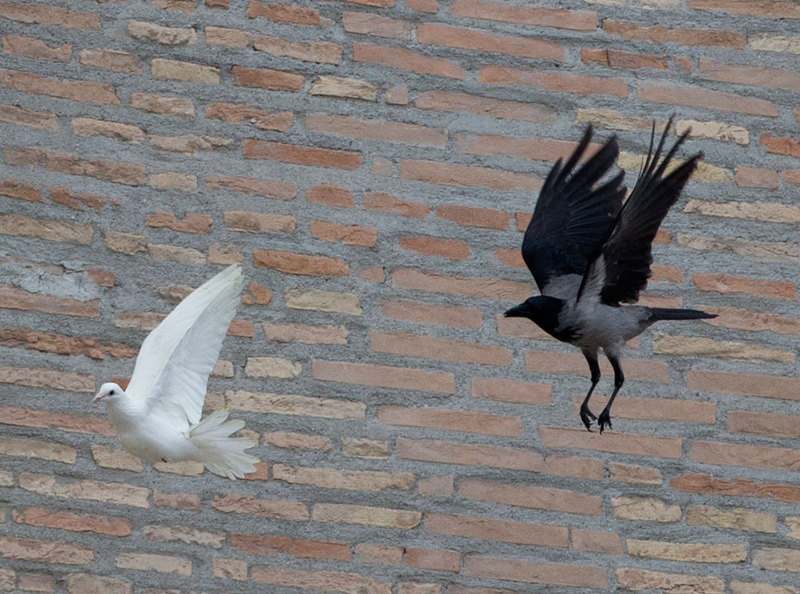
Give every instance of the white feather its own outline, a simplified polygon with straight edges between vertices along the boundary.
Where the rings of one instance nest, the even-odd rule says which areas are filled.
[[[206,393],[208,378],[218,358],[222,343],[236,310],[243,285],[241,270],[238,265],[231,265],[188,295],[145,339],[140,350],[127,391],[122,391],[115,383],[103,384],[94,401],[104,401],[120,442],[126,450],[151,462],[189,460],[202,461],[213,473],[234,478],[254,471],[258,458],[245,454],[244,450],[255,445],[249,439],[229,437],[244,426],[243,421],[227,421],[228,409],[216,411],[201,421],[202,408]]]

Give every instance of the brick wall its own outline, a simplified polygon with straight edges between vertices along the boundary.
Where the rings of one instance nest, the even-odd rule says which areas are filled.
[[[798,592],[800,577],[800,381],[797,377],[800,156],[800,6],[777,0],[580,0],[529,2],[490,0],[378,0],[270,2],[234,0],[1,1],[0,124],[2,135],[0,238],[0,590],[98,592],[323,590],[399,594],[495,594],[515,592],[644,589],[742,594]],[[702,149],[707,157],[658,236],[647,304],[701,307],[720,315],[709,322],[657,325],[630,346],[614,430],[603,435],[582,430],[576,407],[589,382],[582,355],[501,313],[533,290],[518,250],[536,191],[554,159],[570,151],[584,126],[593,121],[600,139],[617,132],[630,184],[646,151],[651,120],[664,121],[672,112],[692,134],[682,155]],[[247,424],[263,463],[248,481],[215,478],[194,464],[148,466],[120,450],[104,411],[88,403],[100,381],[129,377],[141,339],[189,291],[229,262],[242,262],[249,284],[210,383],[207,409],[227,403]],[[607,367],[596,408],[610,385]]]

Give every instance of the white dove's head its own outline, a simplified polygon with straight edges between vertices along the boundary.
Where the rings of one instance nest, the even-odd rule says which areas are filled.
[[[125,397],[125,392],[119,385],[113,382],[107,382],[102,385],[92,401],[92,403],[97,403],[101,401],[112,402],[121,397]]]

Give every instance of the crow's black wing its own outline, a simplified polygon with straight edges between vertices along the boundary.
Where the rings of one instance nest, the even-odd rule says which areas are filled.
[[[623,172],[601,185],[597,185],[616,160],[619,151],[616,137],[612,136],[594,155],[577,170],[573,171],[588,146],[592,132],[590,125],[577,147],[565,164],[559,159],[549,173],[540,192],[533,215],[525,233],[522,245],[522,255],[541,293],[553,277],[569,274],[583,275],[587,268],[591,257],[597,250],[599,244],[608,232],[620,209],[626,189],[620,185],[624,176]]]
[[[678,199],[683,188],[702,157],[702,153],[698,153],[665,175],[677,150],[686,138],[688,131],[680,136],[662,160],[661,155],[672,119],[670,119],[654,152],[653,149],[655,123],[652,131],[648,155],[632,192],[619,213],[615,222],[602,246],[594,256],[582,282],[579,299],[588,283],[592,283],[595,291],[599,288],[602,302],[611,305],[636,302],[651,273],[652,254],[651,245],[661,223],[669,210]]]

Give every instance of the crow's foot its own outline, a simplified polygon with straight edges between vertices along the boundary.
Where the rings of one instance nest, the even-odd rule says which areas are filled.
[[[600,430],[601,435],[607,425],[610,430],[612,427],[612,425],[608,408],[604,408],[600,415],[598,421],[598,423]]]
[[[591,431],[591,422],[597,419],[596,415],[592,413],[588,406],[584,403],[580,409],[580,417],[588,431]]]

